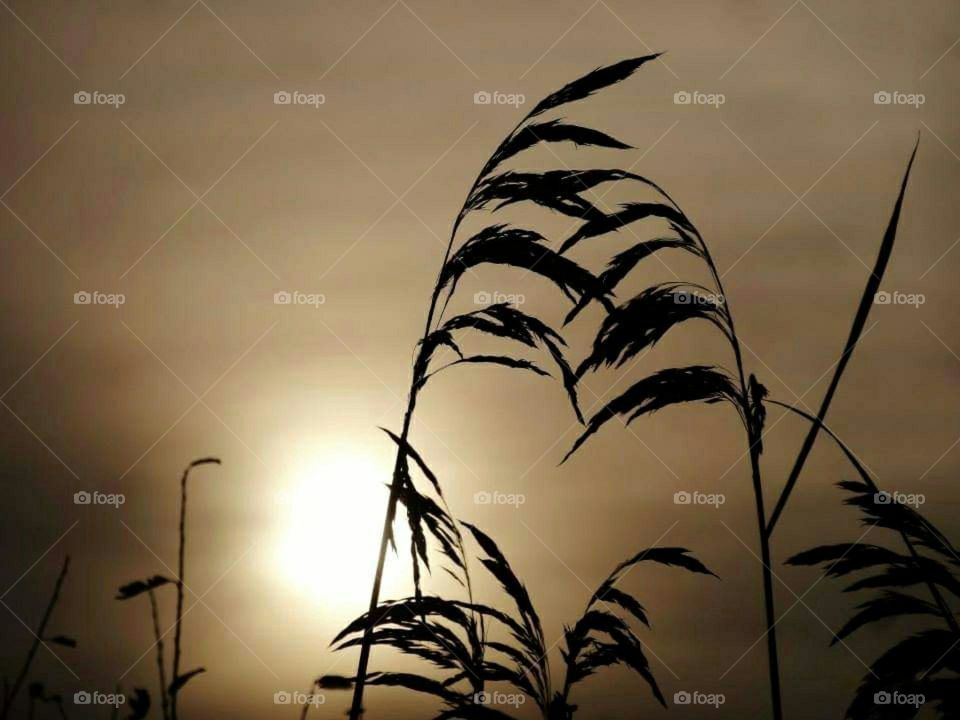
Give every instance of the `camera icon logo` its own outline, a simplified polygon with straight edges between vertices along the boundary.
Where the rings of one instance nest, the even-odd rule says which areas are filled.
[[[888,105],[892,103],[893,98],[891,93],[887,91],[878,91],[873,95],[874,104],[879,105]]]
[[[474,104],[479,105],[488,105],[492,103],[492,97],[490,92],[484,91],[479,91],[474,93],[473,100]]]
[[[274,104],[279,105],[289,105],[292,101],[292,97],[290,93],[286,91],[276,91],[273,96],[273,100]]]
[[[475,493],[473,497],[475,504],[480,505],[486,505],[491,504],[492,500],[492,493],[485,491],[480,491]]]
[[[886,691],[881,691],[874,694],[874,703],[878,705],[887,705],[891,704],[892,698],[891,694]]]
[[[679,491],[674,494],[674,504],[681,505],[687,505],[691,504],[692,500],[692,494],[686,491]]]
[[[474,703],[482,705],[490,704],[491,700],[490,693],[482,691],[474,694]]]
[[[74,294],[74,304],[81,305],[86,305],[90,304],[92,300],[92,294],[86,291],[79,291]]]
[[[73,499],[75,504],[80,505],[89,505],[92,501],[92,497],[90,493],[86,491],[79,491],[74,494]]]
[[[86,91],[79,91],[74,94],[74,104],[79,105],[87,105],[91,104],[92,100],[92,94]]]
[[[891,504],[893,501],[893,496],[889,493],[885,491],[881,491],[874,495],[874,501],[876,504],[887,505]]]
[[[681,105],[687,105],[691,104],[692,100],[692,94],[686,91],[679,91],[674,94],[673,99],[674,104]]]
[[[90,693],[86,691],[79,691],[74,694],[73,698],[74,704],[79,705],[88,705],[92,702],[92,697]]]
[[[489,305],[492,301],[492,296],[490,292],[485,291],[481,291],[474,294],[474,304],[479,305]]]
[[[880,291],[875,294],[874,300],[875,304],[884,305],[891,303],[891,294],[886,291]]]
[[[292,294],[286,291],[279,291],[274,294],[273,298],[274,300],[274,304],[281,305],[288,305],[292,303]]]
[[[288,705],[292,703],[292,697],[291,693],[284,691],[279,691],[274,693],[273,700],[274,704]]]
[[[673,699],[674,704],[679,705],[689,705],[691,702],[691,696],[689,692],[685,691],[679,691],[674,694]]]

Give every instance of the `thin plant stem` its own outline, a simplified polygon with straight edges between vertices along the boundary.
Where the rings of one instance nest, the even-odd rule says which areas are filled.
[[[387,507],[385,514],[372,590],[368,617],[372,620],[365,628],[361,645],[351,707],[348,713],[350,720],[359,720],[363,712],[363,697],[371,647],[374,614],[378,606],[385,561],[400,492],[401,472],[406,462],[406,448],[420,386],[414,376],[411,382],[407,407],[404,416]],[[455,239],[461,224],[468,212],[466,199],[455,220],[430,300],[422,341],[428,337],[432,329],[442,289],[441,283],[442,272],[450,257]],[[467,200],[473,194],[488,168],[488,163],[476,177],[467,194]],[[499,146],[506,144],[528,118],[524,117]]]
[[[27,677],[31,666],[44,636],[48,624],[59,598],[63,584],[69,568],[70,559],[68,555],[64,561],[45,611],[34,635],[34,640],[28,652],[22,667],[6,697],[0,718],[5,719],[9,717],[15,699]]]
[[[891,255],[895,240],[897,227],[911,168],[917,152],[919,141],[919,137],[908,162],[897,199],[872,271],[868,278],[846,343],[821,404],[817,417],[820,422],[812,424],[805,438],[786,483],[767,525],[766,535],[772,535],[778,520],[784,509],[817,437],[822,422],[825,418],[844,371],[861,336]]]
[[[306,703],[305,701],[300,715],[300,720],[306,720],[308,713],[308,711],[312,703],[309,702],[309,696]],[[319,680],[314,680],[309,689],[306,695],[310,696],[315,690],[319,688]]]
[[[186,521],[187,483],[190,471],[197,466],[207,464],[215,464],[219,465],[221,461],[217,458],[207,457],[192,461],[183,472],[180,485],[181,489],[179,525],[178,571],[176,584],[177,596],[175,626],[174,649],[171,684],[175,684],[180,676],[179,672],[182,646],[182,627],[184,592],[184,573],[186,534],[185,525]],[[177,720],[178,714],[177,704],[179,692],[170,692],[170,720]]]
[[[782,720],[783,716],[777,639],[776,634],[776,617],[769,537],[766,530],[767,525],[760,460],[761,439],[758,434],[763,428],[757,428],[749,420],[752,402],[747,384],[740,345],[721,279],[708,247],[699,232],[695,231],[700,247],[718,293],[723,300],[721,304],[729,330],[729,336],[737,369],[744,424],[746,430],[751,466],[751,475],[757,518],[761,556],[769,682],[770,686],[772,716],[774,720]]]
[[[185,529],[187,494],[187,483],[190,467],[189,465],[183,472],[180,485],[181,492],[180,501],[179,524],[178,568],[176,584],[176,598],[174,652],[172,670],[173,682],[179,677],[179,671],[182,643],[182,626],[184,591],[184,575],[186,534]],[[170,699],[170,714],[171,720],[177,720],[178,714],[176,693]]]
[[[170,711],[169,706],[168,685],[166,679],[164,657],[164,646],[160,629],[158,607],[156,597],[153,589],[150,589],[148,593],[150,601],[153,626],[155,638],[157,664],[160,687],[160,694],[163,720],[168,720]]]

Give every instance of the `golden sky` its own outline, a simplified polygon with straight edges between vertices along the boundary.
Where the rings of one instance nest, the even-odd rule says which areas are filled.
[[[196,471],[190,499],[187,596],[186,665],[208,668],[182,696],[186,717],[293,717],[271,700],[276,691],[302,689],[319,673],[350,673],[356,656],[327,650],[336,631],[365,608],[393,458],[391,442],[376,426],[400,429],[413,352],[452,222],[475,175],[495,146],[536,100],[596,66],[659,50],[667,53],[624,83],[562,112],[632,144],[633,151],[537,150],[524,160],[531,168],[629,166],[667,188],[711,245],[745,349],[745,362],[777,398],[816,409],[844,342],[918,131],[920,145],[884,290],[922,296],[923,304],[876,306],[828,419],[887,488],[926,495],[925,514],[957,538],[960,348],[958,262],[960,8],[953,2],[623,2],[443,2],[415,0],[343,2],[10,2],[0,9],[4,151],[1,156],[0,441],[4,456],[2,669],[11,675],[35,625],[65,552],[74,562],[54,624],[81,644],[37,659],[48,684],[70,691],[155,685],[147,607],[112,600],[119,584],[175,567],[178,475],[195,456],[217,455],[224,466]],[[651,614],[654,630],[643,637],[666,695],[683,689],[725,693],[724,717],[765,717],[767,702],[757,537],[744,438],[733,412],[721,406],[673,408],[625,428],[613,422],[561,467],[577,430],[562,390],[552,381],[493,368],[464,366],[433,381],[419,402],[412,440],[443,481],[453,512],[492,533],[530,589],[552,642],[618,561],[654,543],[689,547],[723,579],[719,582],[659,569],[637,569],[628,582]],[[774,551],[786,707],[823,706],[822,717],[837,716],[882,640],[856,639],[846,648],[827,644],[854,604],[816,571],[783,567],[785,557],[818,543],[857,539],[863,531],[831,485],[850,476],[842,456],[821,437],[778,531]],[[581,395],[588,408],[657,368],[693,362],[732,363],[707,325],[690,324],[671,335],[627,374],[603,371],[587,379]],[[469,308],[475,292],[520,294],[530,310],[556,321],[565,309],[556,290],[520,272],[483,268],[463,282],[451,311]],[[633,676],[615,671],[584,685],[577,699],[591,717],[624,718],[662,712]],[[769,496],[775,497],[807,428],[771,411],[764,461]],[[369,717],[426,717],[429,708],[407,694],[374,690]],[[637,287],[699,271],[689,258],[668,255],[636,275]],[[404,543],[389,563],[386,597],[410,592]],[[595,309],[571,328],[571,354],[581,358],[601,316]],[[725,494],[717,510],[674,505],[679,490]],[[74,492],[123,493],[123,507],[74,505]],[[570,219],[520,213],[549,235],[563,232]],[[526,104],[474,104],[475,92],[523,95]],[[520,507],[476,503],[482,491],[524,496]],[[322,296],[323,304],[276,305],[277,291]],[[77,292],[124,296],[120,306],[74,303]],[[623,237],[598,242],[581,259],[599,265]],[[675,103],[681,92],[723,96],[715,105]],[[331,693],[321,715],[338,717],[348,698]],[[277,92],[302,93],[299,104],[275,104]],[[916,102],[877,104],[878,91]],[[374,668],[396,660],[374,651]]]

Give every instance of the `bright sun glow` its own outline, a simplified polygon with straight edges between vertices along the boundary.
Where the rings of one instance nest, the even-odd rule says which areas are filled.
[[[389,470],[380,467],[361,452],[353,452],[347,449],[335,449],[305,461],[278,498],[278,516],[281,539],[278,545],[277,566],[287,584],[303,592],[321,595],[324,599],[351,602],[357,592],[368,593],[379,543],[387,497],[385,485],[389,480]],[[350,598],[341,597],[348,587]]]

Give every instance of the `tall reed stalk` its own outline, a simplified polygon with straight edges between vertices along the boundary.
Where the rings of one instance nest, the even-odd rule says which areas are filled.
[[[771,708],[773,720],[782,720],[783,716],[771,550],[772,534],[812,447],[844,371],[862,333],[892,250],[906,187],[916,148],[911,156],[872,273],[868,279],[848,339],[814,423],[808,433],[771,518],[767,519],[761,461],[766,410],[764,406],[767,390],[753,375],[747,379],[729,301],[709,250],[699,232],[671,198],[664,194],[676,216],[670,219],[681,240],[675,246],[702,258],[714,283],[712,290],[692,283],[664,283],[647,288],[608,314],[595,341],[591,355],[577,369],[578,377],[603,365],[619,367],[645,349],[653,347],[670,329],[686,321],[696,319],[707,320],[722,332],[731,348],[736,368],[735,380],[713,367],[697,366],[664,369],[637,382],[621,396],[611,401],[587,422],[587,428],[568,453],[567,459],[611,417],[626,415],[627,423],[661,408],[678,403],[729,401],[736,409],[744,426],[750,465],[760,550]],[[632,253],[642,258],[665,247],[660,239],[644,241],[614,259],[607,273],[617,283],[625,274],[617,268],[617,260]],[[564,246],[570,248],[582,239],[574,235]]]
[[[370,623],[363,634],[350,718],[359,720],[385,559],[397,506],[409,484],[406,447],[418,394],[430,377],[447,367],[465,362],[487,362],[547,374],[529,361],[503,356],[464,356],[452,333],[469,329],[517,341],[530,347],[542,346],[556,362],[576,415],[586,427],[565,457],[564,462],[611,418],[623,416],[626,424],[664,407],[693,402],[731,402],[744,426],[759,542],[772,718],[783,719],[773,580],[771,538],[820,428],[815,422],[805,441],[769,520],[761,465],[767,389],[745,370],[740,342],[720,276],[705,240],[677,203],[656,182],[625,169],[550,170],[540,173],[495,170],[504,162],[536,144],[561,142],[623,150],[627,145],[598,130],[566,123],[563,119],[538,121],[540,114],[588,96],[605,87],[619,83],[657,55],[623,61],[588,73],[540,101],[504,140],[482,168],[456,218],[429,305],[424,335],[420,342],[401,433],[368,614]],[[561,335],[541,321],[503,303],[458,316],[443,323],[439,321],[463,273],[484,262],[524,268],[551,281],[573,304],[564,324],[571,322],[593,300],[607,311],[589,356],[572,372],[563,355]],[[696,319],[708,321],[726,337],[737,369],[732,376],[720,368],[704,365],[665,368],[642,379],[585,421],[577,403],[577,385],[584,375],[603,366],[620,367],[654,345],[675,326]],[[581,224],[554,251],[537,231],[494,223],[472,236],[453,251],[462,222],[475,211],[491,207],[493,212],[517,203],[530,203],[576,219]],[[617,305],[615,289],[643,260],[666,250],[681,250],[700,259],[711,276],[711,289],[692,282],[656,283]],[[913,155],[910,159],[873,271],[868,281],[849,336],[817,418],[823,420],[862,331],[892,250]],[[616,232],[631,224],[648,219],[667,224],[670,234],[641,240],[612,258],[603,272],[595,276],[566,255],[584,241]],[[604,210],[588,196],[597,185],[627,181],[655,194],[655,199],[626,202],[613,211]],[[436,349],[451,348],[461,359],[429,373]],[[414,578],[419,596],[418,552],[414,551]]]
[[[207,457],[192,461],[183,472],[180,485],[179,544],[178,555],[178,575],[176,581],[176,610],[174,648],[172,671],[172,682],[169,688],[170,701],[169,710],[171,720],[178,720],[178,699],[179,691],[188,680],[196,674],[203,672],[203,668],[195,669],[184,675],[180,674],[180,666],[182,647],[182,625],[185,581],[186,517],[187,493],[187,484],[189,476],[191,470],[199,466],[210,464],[221,465],[220,458]]]
[[[145,594],[149,597],[160,697],[163,720],[176,720],[178,716],[177,701],[180,690],[195,676],[206,671],[201,667],[185,673],[180,673],[180,663],[182,651],[182,629],[184,593],[185,588],[184,575],[186,540],[187,483],[191,470],[199,466],[210,464],[221,465],[219,458],[208,457],[195,460],[188,465],[181,476],[180,488],[178,564],[177,579],[172,579],[159,574],[144,580],[133,581],[120,587],[115,599],[123,601]],[[155,590],[165,585],[174,585],[176,589],[176,606],[174,626],[174,651],[171,680],[168,685],[165,667],[165,648],[163,640],[165,633],[161,633],[158,604]],[[150,707],[150,695],[145,689],[136,689],[136,697],[138,717],[145,717]]]
[[[164,653],[164,647],[163,640],[160,629],[158,608],[156,596],[152,588],[149,592],[149,596],[154,634],[157,651],[156,655],[159,683],[161,691],[161,707],[163,720],[169,720],[170,714],[168,696],[166,690],[167,686],[165,670]]]
[[[550,280],[576,302],[605,301],[605,295],[594,276],[539,242],[545,239],[536,232],[495,224],[474,235],[454,254],[454,245],[463,222],[472,213],[495,203],[497,208],[527,200],[574,217],[583,217],[584,203],[569,204],[573,179],[584,182],[575,171],[541,176],[508,172],[491,174],[503,162],[540,142],[565,142],[611,148],[629,147],[602,132],[556,120],[537,124],[532,121],[544,112],[588,96],[605,87],[621,82],[654,56],[627,60],[594,71],[541,100],[513,129],[482,168],[472,184],[454,222],[441,267],[430,298],[423,335],[420,340],[399,440],[369,605],[371,618],[378,608],[383,572],[397,506],[407,482],[407,447],[418,396],[428,379],[444,368],[460,363],[489,363],[546,374],[532,362],[505,356],[463,355],[453,338],[454,331],[471,330],[513,340],[529,347],[542,346],[559,366],[562,379],[579,418],[574,379],[559,347],[564,343],[558,334],[542,322],[502,303],[452,318],[442,325],[436,320],[444,312],[439,303],[446,290],[448,302],[462,274],[480,263],[504,264],[524,268]],[[363,699],[371,647],[372,624],[362,639],[349,717],[358,720],[363,712]],[[439,347],[449,347],[460,359],[430,373],[430,362]],[[612,178],[607,171],[597,171],[585,180],[594,184]],[[417,561],[414,553],[414,571],[416,576]]]

